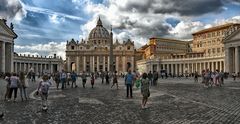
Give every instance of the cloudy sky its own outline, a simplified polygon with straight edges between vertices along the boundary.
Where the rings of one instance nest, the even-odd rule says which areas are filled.
[[[139,47],[147,42],[147,39],[151,37],[161,37],[188,40],[192,38],[191,35],[192,33],[202,29],[230,22],[240,22],[240,0],[0,0],[0,18],[4,18],[8,19],[8,23],[13,22],[15,31],[18,35],[18,37],[15,41],[15,51],[21,53],[39,55],[51,55],[55,53],[65,58],[65,47],[66,41],[72,38],[79,40],[83,39],[87,39],[90,30],[95,27],[97,18],[100,16],[105,27],[109,29],[111,24],[113,27],[114,39],[119,39],[119,41],[130,39],[134,41],[136,46]]]

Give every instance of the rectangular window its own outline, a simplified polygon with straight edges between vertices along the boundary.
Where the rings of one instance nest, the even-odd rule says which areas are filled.
[[[215,52],[215,48],[213,48],[212,51],[213,55]]]

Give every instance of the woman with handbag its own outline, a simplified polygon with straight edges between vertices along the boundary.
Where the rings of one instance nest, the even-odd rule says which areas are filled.
[[[146,105],[146,104],[148,100],[149,95],[150,97],[149,84],[149,79],[146,77],[148,77],[147,73],[143,73],[141,81],[141,93],[143,97],[142,102],[142,109],[147,108]]]

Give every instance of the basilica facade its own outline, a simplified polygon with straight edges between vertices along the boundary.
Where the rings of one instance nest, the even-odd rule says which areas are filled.
[[[69,41],[67,41],[66,48],[66,71],[71,72],[69,71],[74,71],[78,73],[87,72],[92,72],[111,71],[110,67],[111,65],[113,69],[113,70],[117,70],[119,74],[120,73],[126,72],[128,68],[135,69],[135,49],[134,42],[129,39],[128,40],[121,43],[117,40],[113,43],[113,37],[111,29],[110,32],[104,27],[100,18],[99,18],[97,22],[96,27],[92,29],[89,35],[87,40],[82,40],[80,41],[72,39]],[[112,45],[112,58],[113,56],[112,62],[112,66],[110,60],[111,43]]]

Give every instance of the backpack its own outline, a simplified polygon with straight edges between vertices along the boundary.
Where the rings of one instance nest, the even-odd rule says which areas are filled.
[[[41,85],[41,87],[40,88],[42,93],[48,93],[50,83],[48,82],[43,82],[42,80]]]

